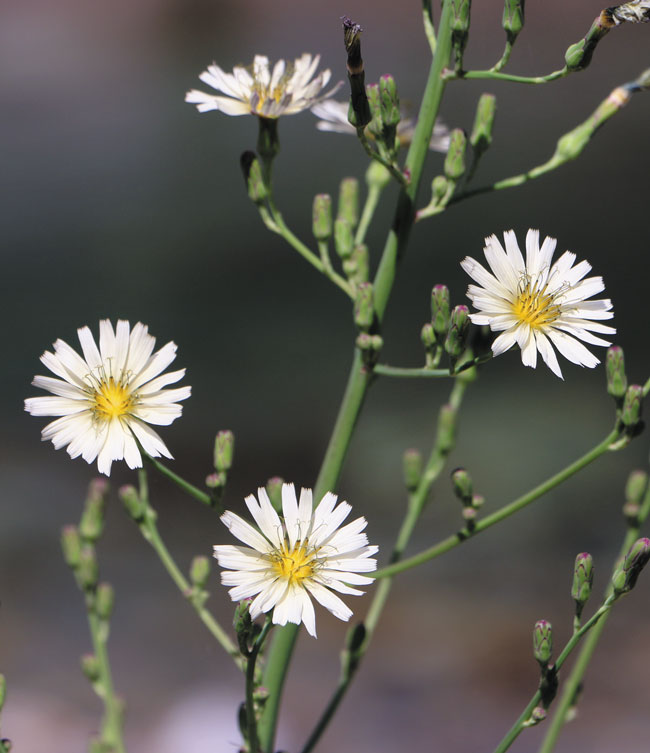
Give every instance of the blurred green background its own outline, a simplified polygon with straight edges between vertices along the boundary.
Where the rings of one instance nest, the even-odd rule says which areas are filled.
[[[237,434],[236,460],[226,502],[232,508],[272,474],[313,486],[346,378],[355,333],[346,299],[263,227],[245,194],[238,155],[256,145],[256,120],[199,113],[182,98],[213,59],[226,70],[262,52],[274,59],[318,51],[336,79],[346,76],[339,17],[345,13],[364,26],[363,46],[368,82],[392,72],[404,99],[417,105],[429,64],[417,1],[357,0],[341,3],[181,0],[98,3],[34,0],[5,4],[0,25],[3,247],[2,289],[4,365],[0,555],[0,668],[10,683],[2,730],[22,753],[81,751],[98,724],[100,706],[78,668],[78,656],[90,648],[81,598],[58,552],[59,528],[78,519],[92,468],[38,441],[43,422],[22,413],[32,375],[44,372],[37,358],[59,336],[77,347],[76,328],[105,317],[145,321],[161,345],[173,338],[193,392],[180,420],[163,432],[179,473],[199,484],[210,469],[213,434],[226,427]],[[535,690],[537,670],[530,651],[532,623],[544,617],[556,625],[558,646],[569,636],[572,613],[569,591],[573,559],[580,550],[594,554],[600,590],[623,534],[622,489],[629,470],[648,465],[645,435],[624,452],[605,459],[502,526],[395,582],[393,600],[348,699],[321,744],[321,750],[361,753],[415,749],[460,753],[491,750]],[[479,258],[485,235],[536,227],[587,260],[605,279],[631,381],[645,381],[650,371],[647,329],[649,95],[638,94],[596,137],[580,160],[521,189],[478,197],[416,227],[385,319],[383,362],[419,365],[419,331],[428,314],[431,285],[445,281],[460,304],[468,282],[458,263],[467,253]],[[116,688],[128,699],[126,734],[129,751],[213,753],[238,749],[235,714],[244,686],[122,512],[114,491],[133,476],[116,465],[100,570],[118,591],[110,644]],[[517,353],[509,353],[486,366],[468,395],[451,464],[469,467],[489,511],[516,497],[581,454],[609,431],[614,416],[601,367],[591,372],[563,363],[564,383],[545,369],[524,369]],[[486,184],[546,161],[560,135],[584,120],[616,85],[634,79],[649,63],[649,27],[627,25],[615,30],[600,44],[589,70],[541,88],[470,80],[448,86],[441,113],[449,126],[471,129],[475,104],[482,90],[496,93],[499,106],[493,145],[474,180]],[[381,381],[371,389],[337,492],[369,519],[369,536],[386,554],[404,507],[400,453],[412,445],[428,453],[435,416],[449,386],[445,384]],[[556,746],[559,753],[644,750],[648,737],[648,580],[642,577],[635,593],[617,607],[587,678],[580,714]],[[364,174],[367,159],[353,138],[316,132],[310,112],[280,121],[281,152],[275,170],[278,204],[297,235],[309,240],[313,194],[336,191],[341,176]],[[320,609],[318,642],[302,637],[289,681],[278,745],[293,751],[304,741],[336,681],[338,652],[346,627]],[[561,67],[566,47],[584,35],[603,2],[549,0],[530,4],[509,70],[535,76]],[[161,529],[182,566],[229,538],[215,514],[183,496],[162,478],[150,477]],[[502,54],[501,2],[475,3],[466,66],[488,68]],[[413,553],[457,529],[460,511],[443,476],[411,545]],[[368,241],[376,263],[390,221],[395,190],[385,196]],[[233,609],[214,569],[211,606],[227,625]],[[420,199],[428,202],[428,182],[441,169],[442,157],[431,153]],[[515,750],[536,751],[544,727],[525,732]],[[361,615],[369,601],[350,604]]]

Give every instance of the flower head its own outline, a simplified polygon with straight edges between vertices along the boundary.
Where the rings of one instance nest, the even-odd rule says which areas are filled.
[[[314,78],[321,57],[305,53],[292,63],[279,60],[271,72],[267,56],[256,55],[251,68],[235,67],[232,74],[227,73],[214,63],[198,76],[202,81],[228,96],[219,96],[192,89],[186,94],[185,101],[196,105],[199,112],[218,110],[229,115],[253,114],[266,118],[276,119],[282,115],[297,113],[332,95],[342,85],[341,81],[326,93],[320,93],[330,80],[331,74],[329,69],[323,70]]]
[[[466,257],[460,265],[480,286],[469,284],[467,294],[479,312],[471,315],[473,324],[490,326],[491,330],[502,333],[492,343],[493,355],[499,355],[516,344],[520,346],[523,364],[535,368],[538,351],[549,368],[562,379],[562,373],[552,344],[568,361],[591,368],[600,362],[579,340],[595,345],[607,346],[611,344],[591,333],[614,334],[616,330],[598,322],[614,317],[610,299],[586,300],[605,289],[601,276],[583,279],[592,267],[586,260],[574,265],[577,255],[566,250],[553,265],[551,261],[556,245],[556,239],[546,237],[540,248],[539,231],[530,229],[527,234],[525,263],[513,230],[504,232],[505,251],[495,235],[486,238],[484,252],[492,273],[471,257]]]
[[[314,115],[320,119],[315,126],[320,131],[341,133],[356,135],[356,129],[348,122],[348,103],[329,99],[314,105],[311,110]],[[435,123],[429,146],[429,150],[446,153],[449,147],[450,139],[450,133],[448,127],[438,118]],[[405,146],[411,143],[415,128],[415,121],[402,112],[402,117],[397,126],[397,137],[401,145]]]
[[[273,609],[273,623],[281,625],[303,622],[310,635],[316,636],[314,609],[310,595],[341,620],[347,621],[353,613],[334,592],[355,595],[364,593],[350,585],[368,585],[373,578],[358,574],[376,570],[376,560],[369,557],[378,551],[377,546],[369,546],[365,532],[366,521],[362,516],[340,528],[341,524],[350,513],[352,507],[345,501],[336,506],[337,498],[333,493],[326,493],[316,508],[312,511],[312,490],[302,488],[298,502],[293,484],[284,484],[282,488],[282,519],[275,511],[264,488],[258,489],[258,499],[252,494],[244,500],[258,527],[254,527],[233,512],[227,511],[220,517],[233,535],[248,546],[219,545],[214,547],[214,555],[225,570],[221,577],[223,585],[233,586],[229,592],[233,602],[255,597],[249,606],[252,619]]]
[[[40,361],[59,378],[36,376],[31,384],[51,392],[51,396],[28,398],[25,402],[25,410],[36,416],[60,416],[42,430],[42,440],[51,440],[56,449],[67,446],[67,452],[73,459],[80,455],[90,464],[97,458],[99,471],[109,476],[113,460],[125,460],[129,468],[142,467],[142,459],[138,444],[151,456],[172,457],[161,438],[148,424],[168,425],[181,415],[182,408],[177,402],[190,396],[191,388],[162,389],[167,385],[177,382],[185,375],[185,369],[161,374],[175,358],[176,345],[171,341],[154,353],[155,338],[148,334],[148,327],[138,322],[131,331],[128,321],[119,320],[115,331],[109,319],[100,321],[99,349],[87,325],[77,330],[83,357],[64,341],[56,340],[53,353],[46,351]]]

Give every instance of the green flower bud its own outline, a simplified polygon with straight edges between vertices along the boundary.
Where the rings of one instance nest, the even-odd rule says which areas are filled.
[[[257,151],[264,163],[271,163],[280,150],[280,145],[278,135],[278,118],[269,118],[258,116],[258,132]]]
[[[366,92],[371,115],[371,119],[367,127],[368,130],[376,140],[383,141],[384,127],[382,117],[379,87],[376,83],[366,86]]]
[[[252,599],[248,599],[240,601],[235,609],[233,624],[237,637],[240,650],[243,655],[247,656],[249,651],[248,647],[254,633],[255,627],[250,615],[249,608]]]
[[[5,704],[6,696],[6,679],[4,675],[0,673],[0,710],[1,712]]]
[[[464,507],[462,510],[462,516],[467,528],[470,532],[474,530],[477,516],[477,511],[472,507]]]
[[[197,556],[193,558],[190,569],[190,579],[193,585],[203,589],[207,582],[210,572],[210,561],[208,557],[202,556]]]
[[[525,0],[505,0],[504,9],[502,20],[502,26],[507,36],[508,41],[512,44],[522,29],[524,24],[524,8]]]
[[[403,473],[405,485],[408,491],[412,492],[417,488],[421,480],[422,468],[422,457],[419,451],[415,449],[407,449],[403,455]]]
[[[444,175],[438,175],[433,180],[431,185],[432,201],[435,205],[441,205],[447,197],[450,183]]]
[[[480,98],[477,106],[475,118],[472,131],[470,138],[470,142],[476,154],[476,157],[480,156],[491,144],[492,140],[492,133],[496,110],[496,97],[488,93],[483,93]]]
[[[626,483],[625,490],[625,497],[627,502],[630,503],[641,504],[648,488],[648,474],[645,472],[640,470],[636,470],[631,472]]]
[[[364,84],[365,80],[364,68],[361,53],[360,37],[362,32],[361,26],[353,22],[347,17],[343,17],[344,42],[347,54],[347,69],[351,95],[348,119],[355,128],[364,128],[371,120],[370,110]]]
[[[84,675],[91,683],[95,683],[101,676],[101,669],[100,664],[97,658],[94,654],[84,654],[81,658],[81,668]]]
[[[226,472],[231,468],[233,459],[234,447],[234,436],[231,430],[223,430],[218,432],[215,440],[214,451],[214,465],[216,470],[220,472]]]
[[[109,620],[113,610],[115,598],[113,587],[108,583],[102,581],[97,588],[95,598],[95,609],[98,616],[103,620]]]
[[[124,485],[119,489],[118,494],[128,514],[136,521],[142,520],[145,510],[145,506],[140,499],[139,494],[133,485]]]
[[[259,160],[254,152],[250,151],[246,151],[241,155],[240,162],[249,198],[257,205],[262,204],[268,197],[268,191],[263,178],[262,171]]]
[[[450,295],[447,286],[438,284],[433,287],[431,298],[432,325],[437,340],[442,340],[448,331],[450,319]]]
[[[470,323],[468,306],[463,305],[455,307],[452,312],[450,320],[450,326],[445,341],[444,346],[445,350],[454,362],[459,357],[460,357],[465,349]]]
[[[565,54],[565,59],[566,67],[571,71],[577,71],[582,70],[588,66],[591,61],[593,54],[598,43],[609,31],[616,23],[606,8],[595,20],[589,30],[585,38],[570,46]]]
[[[93,547],[89,545],[82,547],[80,555],[79,564],[76,571],[80,586],[85,590],[91,590],[97,585],[98,575],[98,565]]]
[[[618,346],[612,346],[607,350],[606,361],[607,389],[608,393],[616,399],[620,399],[624,397],[628,386],[625,371],[624,354],[622,349]]]
[[[331,237],[333,225],[332,214],[332,202],[330,194],[318,194],[314,197],[312,215],[312,228],[314,237],[319,241],[326,241]]]
[[[354,240],[353,229],[347,220],[340,218],[335,221],[334,228],[334,243],[336,252],[342,259],[346,259],[351,256],[354,246]]]
[[[208,474],[205,480],[205,485],[210,489],[222,489],[225,487],[227,479],[227,474],[223,471]]]
[[[533,635],[533,645],[534,657],[544,669],[550,661],[552,653],[552,627],[551,623],[545,620],[540,620],[535,623]]]
[[[463,129],[452,129],[450,136],[450,144],[444,164],[444,172],[446,177],[453,182],[457,182],[464,174],[466,169],[465,160],[465,155],[467,139]]]
[[[364,244],[359,244],[354,247],[352,255],[349,260],[345,260],[343,264],[345,270],[345,262],[348,261],[355,267],[348,275],[351,280],[357,283],[367,283],[369,275],[369,258],[368,247]]]
[[[443,455],[448,453],[454,448],[455,442],[456,410],[449,404],[445,404],[441,406],[438,417],[436,444],[439,450]]]
[[[390,127],[396,127],[401,119],[399,98],[395,81],[391,75],[384,75],[380,77],[379,85],[380,101],[382,117],[385,126]]]
[[[83,540],[93,543],[99,539],[103,530],[104,518],[104,510],[105,502],[103,496],[89,496],[86,502],[82,515],[79,527],[79,532]]]
[[[590,553],[581,553],[576,556],[571,594],[576,606],[576,613],[579,617],[583,608],[590,596],[594,577],[593,560]]]
[[[355,343],[357,348],[358,348],[362,351],[368,351],[372,350],[372,338],[369,334],[365,333],[360,333],[356,339]]]
[[[373,287],[371,283],[362,283],[357,286],[355,293],[354,318],[356,326],[363,331],[367,331],[371,326],[373,322],[375,313],[374,308],[374,302]]]
[[[346,177],[341,182],[339,188],[337,218],[347,221],[352,229],[357,226],[359,214],[359,181],[353,177]]]
[[[628,551],[621,566],[615,572],[612,579],[612,583],[615,595],[619,596],[631,590],[635,585],[640,573],[650,559],[650,539],[646,538],[639,538]]]
[[[462,502],[466,506],[471,506],[473,494],[473,484],[470,474],[463,468],[460,467],[451,472],[451,477],[454,493]]]
[[[434,348],[436,344],[436,336],[433,327],[432,323],[427,323],[422,327],[421,334],[421,340],[426,350],[430,350]]]
[[[484,505],[485,501],[485,496],[478,494],[473,494],[472,499],[471,506],[476,510],[480,509]]]
[[[624,425],[629,429],[634,429],[639,425],[641,418],[643,395],[643,388],[639,385],[630,385],[625,393],[623,405],[621,413],[621,419]]]
[[[81,539],[77,527],[72,525],[67,525],[62,529],[61,540],[61,544],[65,563],[74,570],[79,566],[81,555]]]
[[[458,32],[466,32],[469,30],[470,22],[471,0],[451,0],[451,10],[452,14],[451,25],[451,30]]]
[[[281,514],[282,512],[282,488],[284,481],[281,477],[276,476],[269,479],[267,482],[265,487],[272,505],[276,511]]]
[[[367,169],[365,177],[367,186],[370,188],[374,188],[381,190],[389,184],[391,180],[390,172],[381,164],[373,159]]]

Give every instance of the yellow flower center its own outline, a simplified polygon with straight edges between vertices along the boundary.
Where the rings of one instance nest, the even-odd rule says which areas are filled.
[[[520,289],[516,299],[512,304],[512,311],[518,319],[533,328],[540,328],[553,322],[560,316],[561,311],[560,306],[556,304],[557,294],[547,292],[547,284],[542,288],[538,288],[538,282],[533,283],[530,278],[524,278],[520,285]]]
[[[276,572],[278,576],[292,583],[300,584],[305,579],[311,576],[314,571],[314,551],[308,548],[307,543],[298,541],[292,550],[289,550],[287,542],[283,545],[276,560],[273,564]]]
[[[133,395],[127,387],[110,377],[108,380],[102,380],[96,389],[92,398],[94,403],[92,410],[98,418],[109,420],[120,417],[129,413],[133,405]]]

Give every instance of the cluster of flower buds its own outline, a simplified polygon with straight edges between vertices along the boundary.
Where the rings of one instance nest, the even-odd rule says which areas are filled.
[[[356,285],[354,307],[354,322],[360,332],[356,340],[356,345],[360,350],[367,367],[372,367],[376,361],[383,345],[383,340],[380,335],[370,333],[375,320],[374,293],[372,283],[364,282]]]
[[[391,75],[387,74],[381,77],[378,84],[370,84],[366,89],[372,119],[368,125],[368,131],[374,139],[381,156],[388,161],[393,161],[397,154],[400,144],[397,134],[397,128],[401,118],[400,103],[395,80]]]
[[[451,473],[451,477],[454,493],[461,502],[463,507],[462,512],[465,523],[468,531],[472,532],[475,527],[478,510],[483,506],[485,500],[482,495],[474,494],[473,487],[473,483],[470,475],[466,469],[462,468],[457,468]]]
[[[228,430],[222,430],[217,433],[214,444],[213,463],[215,471],[207,476],[205,481],[206,485],[212,492],[212,503],[216,508],[220,505],[227,480],[228,473],[232,465],[234,452],[234,435],[232,431]]]
[[[469,332],[469,309],[463,305],[457,306],[450,311],[450,295],[447,286],[438,284],[433,287],[431,297],[431,320],[424,325],[421,331],[421,339],[425,349],[426,363],[427,368],[436,368],[443,349],[448,354],[452,372],[459,359],[465,351]]]

